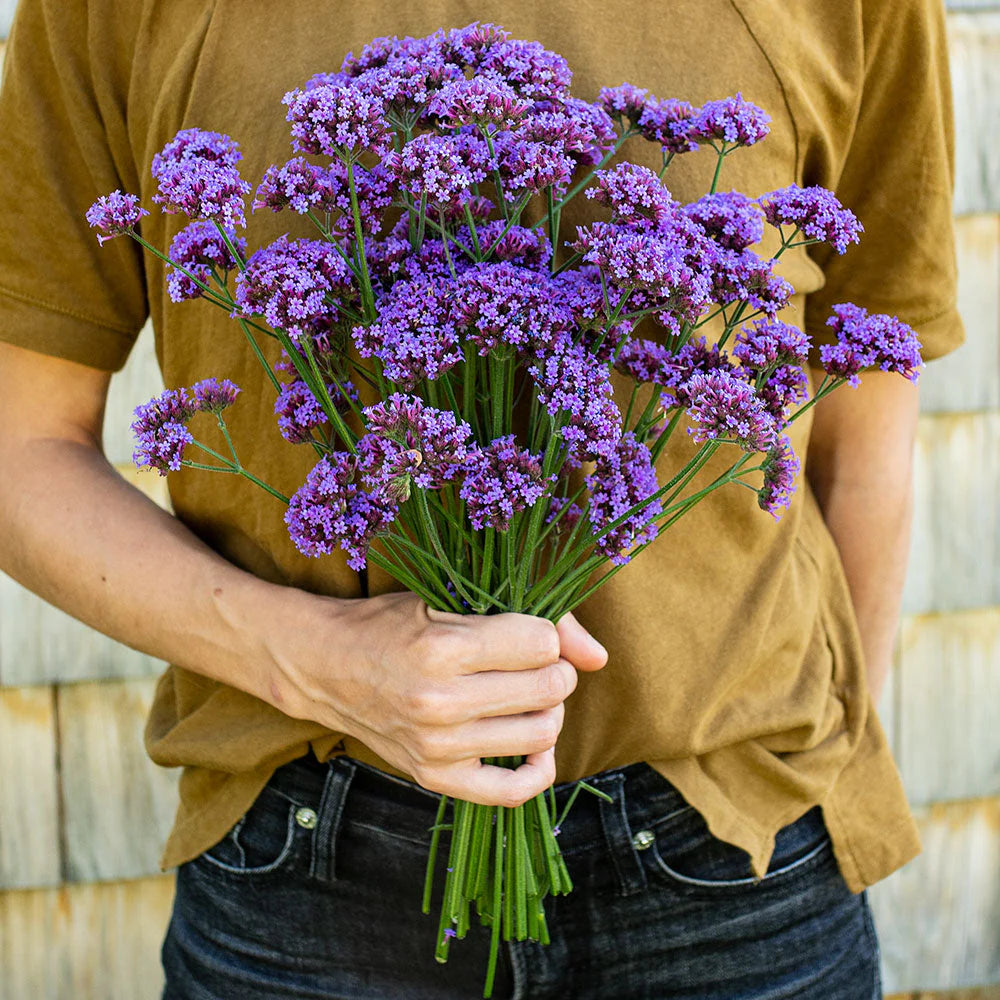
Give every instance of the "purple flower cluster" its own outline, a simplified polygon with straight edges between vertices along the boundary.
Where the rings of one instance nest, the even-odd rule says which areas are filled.
[[[397,281],[386,296],[380,300],[378,319],[368,327],[358,326],[353,329],[354,342],[362,357],[377,357],[383,365],[385,376],[405,389],[411,389],[422,379],[435,379],[464,359],[459,343],[455,306],[456,296],[448,282],[440,278],[419,276],[411,280]]]
[[[454,412],[429,407],[418,397],[395,393],[385,400],[363,410],[369,431],[359,442],[359,465],[369,486],[385,488],[401,500],[409,496],[409,480],[422,489],[439,489],[463,473],[472,432],[467,422],[458,420]]]
[[[187,129],[179,132],[152,160],[152,174],[159,188],[152,199],[168,213],[183,213],[190,217],[213,220],[230,230],[246,226],[244,197],[251,191],[250,185],[240,176],[237,166],[241,156],[237,143],[227,135],[195,129]]]
[[[697,442],[720,439],[732,441],[748,452],[768,451],[773,446],[776,436],[775,421],[752,386],[729,370],[717,369],[706,373],[695,373],[683,385],[688,400],[687,413],[696,424],[689,431]]]
[[[637,120],[639,131],[647,140],[659,143],[665,154],[677,155],[695,150],[697,146],[689,134],[688,125],[695,113],[695,108],[688,102],[675,99],[662,99],[648,98]]]
[[[237,396],[242,390],[231,381],[227,379],[220,380],[211,376],[192,385],[191,391],[196,409],[202,412],[210,412],[217,415],[234,403]]]
[[[322,405],[304,381],[298,379],[283,385],[274,405],[280,435],[290,443],[298,444],[312,440],[312,430],[328,423],[328,417]],[[337,412],[344,413],[350,409],[350,400],[357,400],[356,390],[348,379],[341,383],[343,390],[335,383],[327,384],[326,389]]]
[[[741,252],[722,250],[714,263],[712,300],[724,306],[737,301],[748,302],[756,310],[771,317],[787,306],[794,290],[785,279],[774,273],[774,260],[763,260],[749,249]]]
[[[107,240],[132,231],[141,218],[149,214],[140,204],[137,195],[122,193],[119,189],[105,196],[101,196],[87,211],[86,219],[91,228],[99,229],[97,240],[102,245]]]
[[[863,227],[853,212],[845,208],[831,191],[818,186],[802,188],[794,184],[759,198],[766,219],[772,225],[778,227],[790,226],[802,232],[809,241],[825,242],[831,245],[838,254],[843,254],[851,243],[858,243]]]
[[[725,146],[751,146],[766,137],[769,132],[770,116],[761,108],[746,101],[738,91],[737,95],[705,103],[690,117],[685,129],[685,135],[690,140],[704,140]]]
[[[676,210],[676,203],[655,173],[647,168],[626,162],[618,165],[612,170],[601,171],[596,174],[597,187],[587,189],[586,196],[612,209],[614,221],[646,228],[651,224],[654,229],[660,227]]]
[[[494,138],[497,168],[507,197],[542,191],[551,186],[558,197],[568,185],[576,166],[575,161],[558,147],[521,138],[518,133],[498,133]]]
[[[399,154],[390,154],[386,162],[404,189],[417,198],[425,196],[432,206],[444,206],[463,203],[472,197],[472,188],[484,181],[491,166],[489,148],[484,140],[470,133],[453,136],[422,134],[407,143]]]
[[[568,95],[572,74],[567,62],[561,55],[546,49],[538,41],[525,41],[508,38],[491,45],[484,51],[476,66],[477,73],[495,74],[505,81],[520,95],[533,101],[541,101],[564,98]]]
[[[213,272],[223,278],[225,273],[238,267],[236,261],[214,223],[200,220],[191,223],[176,235],[170,245],[169,256],[175,266],[167,268],[167,282],[168,292],[172,301],[180,302],[201,296],[204,292],[195,279],[205,285],[210,285]],[[228,237],[240,254],[246,255],[246,239],[237,238],[234,231],[228,230]]]
[[[795,481],[800,469],[800,462],[793,452],[788,438],[783,435],[765,456],[763,485],[758,492],[758,503],[761,509],[771,514],[777,519],[790,504],[795,488]]]
[[[296,151],[344,160],[355,159],[365,152],[385,153],[389,147],[392,136],[385,120],[383,99],[377,94],[352,84],[325,84],[302,91],[291,91],[282,98],[288,109],[286,118],[291,124],[293,147]]]
[[[516,447],[514,434],[495,439],[485,446],[470,449],[465,468],[465,477],[460,490],[460,497],[465,501],[468,518],[476,529],[491,528],[501,531],[508,530],[513,515],[533,506],[547,493],[551,482],[543,477],[539,457]]]
[[[187,423],[198,409],[195,401],[186,388],[167,390],[149,402],[137,407],[131,429],[136,440],[136,447],[133,453],[133,462],[139,467],[149,467],[157,470],[161,476],[180,469],[185,446],[195,440],[187,428]]]
[[[281,166],[275,165],[268,167],[257,189],[252,206],[254,210],[266,207],[277,213],[287,207],[299,214],[305,214],[315,209],[321,212],[333,211],[334,202],[327,171],[308,162],[302,156],[291,159]]]
[[[793,405],[803,402],[808,398],[809,383],[807,375],[802,368],[795,364],[783,364],[771,371],[758,389],[758,393],[766,409],[778,426],[784,426],[790,409]]]
[[[811,344],[809,337],[796,326],[770,318],[760,318],[750,325],[743,327],[736,339],[732,354],[744,367],[758,372],[768,370],[780,365],[791,364],[802,365],[807,361]]]
[[[336,312],[336,307],[328,299],[335,300],[349,295],[351,290],[351,273],[340,251],[328,242],[305,240],[290,240],[284,236],[257,251],[247,261],[246,270],[237,277],[235,300],[239,310],[246,314],[261,314],[273,328],[285,330],[293,340],[306,336],[327,325]]]
[[[576,98],[567,98],[560,102],[548,102],[536,105],[533,113],[525,119],[520,130],[520,135],[526,140],[554,147],[567,157],[579,164],[597,164],[614,144],[617,134],[613,121],[604,109]]]
[[[598,537],[595,547],[617,566],[629,562],[633,548],[651,542],[659,532],[654,520],[663,512],[659,500],[649,500],[659,489],[649,449],[635,438],[633,432],[627,432],[620,439],[610,454],[599,458],[592,473],[586,477],[585,484],[591,495],[589,517],[594,535]],[[645,506],[625,517],[632,508],[644,502]],[[613,523],[624,516],[622,523],[611,529]]]
[[[428,105],[428,112],[437,117],[445,128],[457,128],[471,125],[509,128],[522,118],[532,106],[531,102],[519,96],[509,84],[498,78],[487,76],[478,76],[468,80],[463,78],[447,84],[432,97]]]
[[[366,568],[368,548],[375,537],[387,531],[395,519],[399,509],[385,492],[368,493],[359,485],[357,463],[352,455],[342,452],[334,452],[321,459],[308,475],[306,481],[292,497],[284,517],[291,539],[302,554],[313,557],[329,554],[338,548],[346,552],[348,566],[356,571]]]
[[[508,227],[502,220],[494,220],[478,227],[477,234],[482,253],[497,261],[506,261],[525,267],[541,270],[549,265],[552,255],[551,243],[542,228],[531,229],[516,225]],[[460,239],[464,239],[467,229],[460,232]]]
[[[618,371],[637,382],[665,385],[671,380],[674,369],[672,365],[673,356],[669,350],[663,345],[651,340],[637,338],[627,342],[619,353],[614,365]]]
[[[545,524],[552,524],[558,517],[558,522],[554,530],[560,532],[573,530],[579,522],[583,514],[582,508],[577,503],[571,503],[567,497],[555,496],[551,498],[549,511],[545,520]]]
[[[859,306],[848,303],[833,306],[833,315],[826,322],[836,333],[838,344],[820,346],[821,362],[825,371],[837,378],[844,378],[855,388],[860,382],[859,372],[872,368],[900,374],[915,383],[923,363],[920,352],[921,345],[913,329],[895,317],[884,314],[870,314]]]
[[[739,192],[733,191],[726,193],[710,193],[683,208],[685,213],[702,227],[709,236],[721,246],[732,251],[740,252],[759,242],[763,236],[763,222],[756,202]]]
[[[598,100],[599,105],[610,117],[635,126],[652,99],[650,93],[647,89],[637,87],[626,82],[614,87],[602,87],[599,93]]]

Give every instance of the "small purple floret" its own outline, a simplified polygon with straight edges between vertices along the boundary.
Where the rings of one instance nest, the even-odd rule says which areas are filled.
[[[97,239],[100,244],[115,237],[132,231],[141,218],[149,214],[140,204],[138,196],[115,190],[109,194],[101,197],[87,210],[86,217],[89,227],[99,229]]]
[[[863,227],[853,212],[845,208],[830,190],[817,186],[803,187],[794,184],[759,198],[767,221],[777,227],[790,227],[799,229],[809,241],[826,242],[832,246],[838,254],[843,254],[851,243],[858,243]]]

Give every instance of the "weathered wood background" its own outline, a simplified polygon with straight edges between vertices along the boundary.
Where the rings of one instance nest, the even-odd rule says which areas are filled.
[[[918,449],[918,499],[910,573],[894,674],[880,708],[923,833],[924,853],[870,892],[882,940],[886,989],[908,999],[1000,1000],[1000,146],[1000,3],[954,3],[949,19],[958,135],[957,194],[962,310],[968,330],[968,345],[926,371]],[[157,872],[156,857],[173,813],[175,774],[155,769],[142,753],[141,729],[160,664],[105,639],[43,603],[0,574],[0,1000],[152,1000],[159,995],[158,949],[171,901],[172,879]],[[162,501],[162,482],[130,471],[127,429],[131,408],[158,390],[158,375],[147,335],[114,385],[105,427],[108,452],[124,474]],[[0,38],[5,37],[14,0],[0,0]]]

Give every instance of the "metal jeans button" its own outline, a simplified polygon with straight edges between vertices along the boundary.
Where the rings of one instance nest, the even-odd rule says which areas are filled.
[[[647,849],[652,846],[655,840],[655,835],[652,830],[644,829],[635,833],[631,840],[632,847],[639,852]]]
[[[316,812],[312,809],[308,807],[300,807],[295,812],[294,817],[297,824],[304,829],[313,829],[317,824],[318,817]]]

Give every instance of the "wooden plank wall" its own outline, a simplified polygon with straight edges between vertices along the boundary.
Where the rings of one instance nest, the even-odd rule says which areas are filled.
[[[1000,461],[1000,112],[1000,5],[978,1],[956,4],[949,17],[958,137],[957,194],[962,311],[968,330],[968,345],[926,371],[917,456],[917,506],[911,566],[894,672],[880,709],[923,834],[924,853],[870,892],[881,936],[886,990],[902,1000],[1000,1000]],[[172,878],[157,871],[156,855],[173,813],[176,774],[155,769],[142,753],[141,730],[160,664],[108,641],[46,605],[0,574],[0,1000],[64,1000],[68,997],[149,1000],[159,996],[158,950],[170,905]],[[163,503],[163,482],[131,471],[127,427],[132,406],[158,391],[159,379],[147,333],[113,387],[106,424],[109,453],[123,474]],[[0,0],[0,36],[4,35],[14,3]]]

